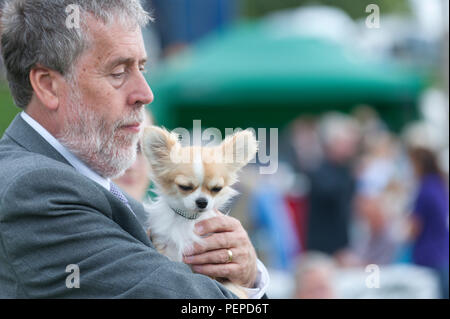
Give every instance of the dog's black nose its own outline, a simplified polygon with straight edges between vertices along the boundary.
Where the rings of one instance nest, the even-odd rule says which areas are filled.
[[[203,209],[207,206],[208,202],[206,198],[198,198],[196,201],[196,206],[197,204],[198,208]]]

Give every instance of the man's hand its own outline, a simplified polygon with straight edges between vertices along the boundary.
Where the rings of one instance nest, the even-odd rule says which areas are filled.
[[[236,284],[249,288],[253,288],[256,278],[257,272],[256,259],[256,253],[245,230],[237,219],[219,213],[216,217],[196,223],[196,232],[200,237],[209,234],[207,238],[205,236],[203,245],[196,244],[193,250],[189,255],[184,257],[184,262],[191,265],[194,272],[200,273],[212,277],[221,278],[225,278]],[[232,261],[229,263],[229,249],[232,253]]]

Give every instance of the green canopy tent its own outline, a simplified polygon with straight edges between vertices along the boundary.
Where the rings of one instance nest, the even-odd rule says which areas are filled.
[[[376,108],[391,128],[397,131],[404,124],[416,116],[416,102],[424,83],[423,77],[418,73],[392,61],[371,60],[351,49],[325,39],[282,36],[271,30],[262,22],[251,22],[238,25],[209,37],[188,51],[166,61],[147,78],[155,94],[155,101],[150,107],[158,124],[171,129],[178,127],[192,128],[193,120],[202,120],[202,127],[230,128],[265,127],[283,128],[296,117],[303,114],[315,114],[330,110],[350,111],[357,104],[367,104]]]

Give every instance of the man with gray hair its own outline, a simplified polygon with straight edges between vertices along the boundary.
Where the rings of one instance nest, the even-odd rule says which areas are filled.
[[[24,110],[13,121],[0,142],[0,298],[229,298],[234,296],[219,283],[207,277],[222,277],[244,287],[251,298],[262,298],[268,282],[267,271],[257,258],[246,232],[236,219],[222,215],[198,224],[198,235],[213,234],[205,239],[205,245],[196,247],[190,259],[192,270],[184,264],[172,262],[156,251],[139,221],[145,214],[142,206],[120,190],[110,179],[120,175],[134,162],[146,105],[152,103],[153,95],[142,73],[147,59],[141,31],[150,19],[138,0],[6,0],[2,8],[0,26],[2,55],[14,103]],[[232,249],[234,259],[230,262],[227,251]]]
[[[336,266],[333,259],[327,255],[321,252],[309,251],[300,255],[296,264],[295,275],[295,285],[294,298],[299,299],[334,299],[337,297],[336,292],[335,274],[336,270]]]

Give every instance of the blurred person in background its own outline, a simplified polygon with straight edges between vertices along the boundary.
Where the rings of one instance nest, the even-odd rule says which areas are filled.
[[[397,163],[398,147],[394,137],[385,130],[366,137],[366,146],[360,160],[357,187],[357,194],[355,200],[356,218],[356,231],[352,240],[353,251],[360,258],[362,265],[373,264],[389,264],[393,262],[400,245],[399,229],[406,203],[406,190],[402,186],[397,175]]]
[[[294,299],[332,299],[336,298],[336,294],[334,285],[335,265],[333,259],[325,254],[318,252],[308,252],[299,256],[299,260],[295,274],[295,288]]]
[[[128,194],[136,200],[141,202],[144,200],[151,182],[150,179],[150,168],[147,160],[142,152],[140,142],[138,145],[137,156],[136,160],[130,168],[125,171],[124,175],[120,176],[112,181]]]
[[[318,118],[311,116],[303,115],[296,118],[283,133],[280,139],[279,157],[281,162],[287,163],[293,170],[292,174],[295,174],[296,181],[292,188],[285,195],[285,199],[290,209],[290,213],[300,241],[303,248],[306,242],[306,233],[308,209],[309,183],[309,175],[316,170],[322,162],[323,152],[317,127],[318,125]]]
[[[324,149],[324,159],[320,166],[310,176],[311,186],[310,184],[309,209],[307,225],[307,250],[321,251],[332,256],[349,246],[349,227],[351,219],[353,199],[355,188],[355,181],[352,171],[352,163],[357,151],[359,136],[359,129],[357,123],[349,116],[337,113],[332,113],[325,116],[319,125],[319,130]]]
[[[114,179],[112,181],[134,199],[140,202],[144,201],[151,183],[150,176],[150,166],[141,149],[141,144],[138,142],[138,147],[136,160],[131,167],[127,169],[123,175]],[[146,110],[143,126],[153,125],[153,119],[148,110]],[[139,221],[143,226],[147,226],[147,218],[146,214],[140,214],[136,214]]]
[[[140,142],[138,146],[137,158],[133,165],[128,169],[127,169],[123,175],[112,181],[137,201],[143,201],[147,193],[148,189],[150,185],[150,167],[146,159],[141,150]],[[145,114],[144,127],[147,126],[153,125],[153,121],[149,112],[147,111]]]
[[[285,131],[280,143],[280,159],[288,162],[297,173],[310,175],[309,174],[317,169],[321,162],[323,157],[323,153],[318,132],[318,119],[308,116],[300,116],[291,123],[288,130]]]
[[[411,235],[413,242],[412,260],[416,264],[428,267],[433,269],[438,273],[441,285],[442,293],[442,298],[449,298],[449,212],[448,187],[442,174],[435,154],[429,149],[422,147],[411,147],[409,150],[409,155],[418,183],[418,187],[411,219]]]

